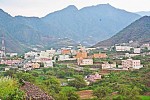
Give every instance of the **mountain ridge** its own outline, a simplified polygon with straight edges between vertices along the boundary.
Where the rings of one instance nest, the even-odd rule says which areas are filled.
[[[103,40],[110,37],[132,22],[140,17],[139,15],[135,14],[122,10],[116,8],[110,5],[107,4],[101,5],[87,7],[85,8],[79,9],[75,6],[71,5],[63,9],[49,14],[41,18],[37,17],[33,17],[17,16],[13,17],[7,13],[2,10],[1,12],[0,10],[0,28],[2,32],[0,34],[5,32],[9,35],[6,36],[7,41],[9,41],[6,48],[8,48],[8,52],[24,52],[25,47],[26,48],[31,49],[33,45],[34,46],[39,45],[43,45],[45,49],[46,48],[60,44],[62,43],[58,43],[59,38],[64,38],[66,37],[76,42],[76,43],[72,42],[72,44],[81,43],[85,44],[89,46],[100,40]],[[14,41],[14,45],[12,49],[9,48],[11,47],[10,41]],[[18,49],[20,48],[20,50],[15,50],[15,46],[17,47],[18,44]],[[57,44],[55,43],[57,40]],[[18,41],[17,43],[15,42]]]
[[[132,23],[128,26],[119,32],[115,35],[108,39],[100,42],[93,46],[96,47],[113,46],[115,44],[122,43],[126,43],[132,40],[133,41],[138,41],[140,45],[141,44],[149,41],[150,43],[150,16],[145,16],[141,18]]]

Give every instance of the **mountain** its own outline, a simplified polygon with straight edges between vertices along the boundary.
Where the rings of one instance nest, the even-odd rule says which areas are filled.
[[[75,6],[71,5],[59,11],[54,12],[49,14],[44,17],[40,18],[36,17],[31,17],[17,16],[13,17],[7,13],[2,10],[0,10],[0,37],[4,34],[5,34],[6,48],[7,52],[16,52],[23,53],[23,52],[39,46],[43,48],[58,47],[66,46],[71,45],[76,45],[77,43],[81,43],[85,45],[90,46],[96,43],[97,41],[106,39],[110,37],[140,17],[139,15],[115,8],[108,4],[101,4],[101,5],[86,7],[81,9],[77,9]]]
[[[126,43],[132,40],[133,41],[137,42],[141,44],[142,43],[150,42],[150,16],[145,16],[137,20],[125,28],[115,35],[108,39],[100,42],[95,45],[94,47],[100,47],[107,46],[111,46],[115,44],[122,43]]]
[[[138,14],[142,16],[150,16],[150,11],[142,11],[140,12],[136,12],[136,14]]]
[[[132,13],[122,10],[115,8],[108,4],[99,4],[101,5],[86,7],[79,10],[74,6],[73,5],[69,6],[66,8],[56,12],[49,14],[41,19],[50,25],[55,27],[58,29],[57,36],[62,37],[64,36],[72,39],[77,40],[78,38],[78,42],[84,41],[88,42],[87,39],[87,38],[94,37],[93,40],[97,42],[97,41],[106,39],[112,36],[116,33],[120,31],[120,30],[128,25],[132,22],[139,18],[140,18],[140,16],[136,14]]]

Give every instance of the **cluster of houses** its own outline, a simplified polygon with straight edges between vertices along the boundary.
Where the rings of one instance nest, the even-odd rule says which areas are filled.
[[[24,59],[20,59],[14,60],[15,59],[9,60],[2,60],[1,59],[0,64],[5,64],[10,66],[15,65],[22,65],[23,67],[23,69],[29,70],[38,68],[43,67],[47,68],[48,67],[53,67],[53,65],[56,61],[58,62],[62,62],[67,61],[65,62],[72,61],[76,62],[76,65],[80,66],[93,65],[94,67],[95,63],[93,60],[94,59],[96,59],[107,58],[107,57],[106,53],[90,53],[91,50],[95,50],[97,48],[85,48],[85,47],[80,45],[80,46],[76,47],[79,49],[74,49],[70,47],[66,48],[62,48],[57,50],[53,49],[43,51],[35,52],[31,51],[24,54]],[[126,59],[128,60],[122,60],[122,64],[121,65],[117,65],[116,62],[111,63],[105,62],[102,63],[98,65],[99,67],[100,65],[101,69],[113,69],[117,67],[119,68],[126,69],[131,69],[129,68],[138,69],[142,67],[141,63],[140,65],[140,60]],[[141,49],[146,48],[144,47],[148,48],[149,51],[150,47],[150,44],[143,44],[140,48],[136,48],[123,44],[125,45],[115,45],[115,50],[118,52],[123,51],[121,52],[125,52],[125,53],[124,57],[128,57],[128,58],[136,56],[141,54]],[[10,56],[17,56],[17,54],[15,53],[9,53]],[[131,53],[126,53],[126,51],[131,51],[131,48],[133,52]]]

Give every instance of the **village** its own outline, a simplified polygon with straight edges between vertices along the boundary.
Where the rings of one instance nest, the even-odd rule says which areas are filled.
[[[96,73],[92,75],[84,76],[86,81],[88,82],[87,85],[90,82],[94,82],[97,80],[101,79],[101,75],[104,73],[99,73],[100,70],[107,71],[120,71],[135,70],[139,69],[143,67],[140,60],[134,59],[132,59],[136,56],[141,56],[150,55],[150,45],[149,43],[145,44],[143,44],[139,47],[133,47],[125,44],[133,43],[130,40],[129,43],[117,44],[112,47],[106,48],[87,48],[81,45],[78,45],[75,50],[72,46],[65,48],[61,48],[56,50],[52,48],[50,50],[40,51],[30,51],[19,57],[18,57],[17,53],[6,53],[6,59],[1,59],[0,64],[4,64],[7,65],[3,71],[5,71],[9,70],[13,68],[17,68],[19,70],[28,71],[36,69],[45,68],[52,68],[57,64],[62,64],[67,66],[67,68],[71,68],[78,71],[82,71],[83,69],[88,67],[90,71],[91,70],[96,72]],[[3,52],[1,52],[1,55],[3,55]]]
[[[113,73],[132,72],[139,70],[145,66],[147,66],[144,61],[140,61],[143,59],[141,58],[149,57],[150,53],[150,43],[142,44],[140,45],[142,46],[132,46],[132,41],[129,41],[129,43],[114,44],[116,45],[109,47],[96,48],[92,47],[86,47],[81,45],[81,44],[76,47],[71,46],[58,49],[54,49],[52,48],[47,50],[39,51],[37,49],[27,52],[22,55],[20,55],[16,53],[6,53],[3,51],[0,52],[1,58],[0,63],[1,67],[0,72],[4,73],[4,75],[14,77],[14,76],[23,81],[25,85],[24,85],[20,88],[26,91],[27,97],[25,98],[33,98],[37,96],[36,98],[43,98],[42,96],[46,95],[45,96],[44,98],[53,98],[51,97],[57,98],[53,95],[57,95],[52,93],[50,97],[46,94],[42,92],[39,88],[34,85],[35,83],[38,87],[39,85],[34,81],[35,79],[33,78],[37,77],[36,80],[39,80],[40,84],[46,84],[44,83],[43,83],[46,77],[48,77],[47,79],[51,78],[56,77],[54,80],[59,80],[60,82],[60,87],[64,88],[69,86],[70,88],[74,87],[78,90],[77,93],[81,99],[95,98],[95,96],[93,96],[93,90],[89,89],[89,87],[95,88],[93,84],[99,85],[97,83],[112,77],[111,75]],[[77,79],[78,80],[82,81],[76,83]],[[40,90],[38,91],[40,92],[36,92],[36,89]],[[115,77],[120,77],[118,76],[112,76]],[[32,91],[32,86],[34,87]],[[48,91],[50,90],[45,90]],[[31,93],[32,95],[29,94]]]

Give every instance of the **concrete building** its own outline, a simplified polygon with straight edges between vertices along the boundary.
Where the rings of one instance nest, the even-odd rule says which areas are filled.
[[[122,60],[122,67],[125,68],[130,69],[128,68],[139,69],[143,67],[143,64],[142,66],[140,60],[136,60],[128,59],[126,60]]]
[[[101,53],[97,54],[93,54],[93,58],[106,58],[107,57],[106,53]]]
[[[77,52],[76,58],[79,59],[84,58],[82,59],[87,58],[87,52],[83,51],[78,51],[80,52]]]
[[[77,61],[78,65],[93,65],[93,59],[78,59]]]
[[[125,56],[123,57],[132,57],[140,55],[141,54],[133,54],[125,53]]]
[[[141,48],[134,48],[134,53],[139,54],[141,53]]]
[[[29,59],[28,58],[37,56],[39,54],[37,52],[33,52],[31,51],[24,54],[24,56],[25,59]]]
[[[53,61],[51,60],[47,60],[49,61],[43,61],[44,65],[44,67],[47,67],[45,68],[49,67],[53,67]]]
[[[131,51],[129,50],[133,47],[127,46],[115,46],[116,51]]]
[[[76,60],[76,58],[70,58],[70,56],[68,55],[59,55],[58,60],[59,61],[67,61],[72,60]]]
[[[6,53],[7,56],[13,57],[19,55],[16,53]]]
[[[40,68],[40,64],[36,63],[32,63],[32,67],[33,69]]]
[[[106,63],[102,64],[102,69],[105,69],[116,68],[116,63],[110,64],[108,62],[104,62]]]
[[[90,82],[96,82],[96,81],[101,79],[101,75],[100,75],[97,73],[93,75],[89,75],[85,77],[86,80]]]

